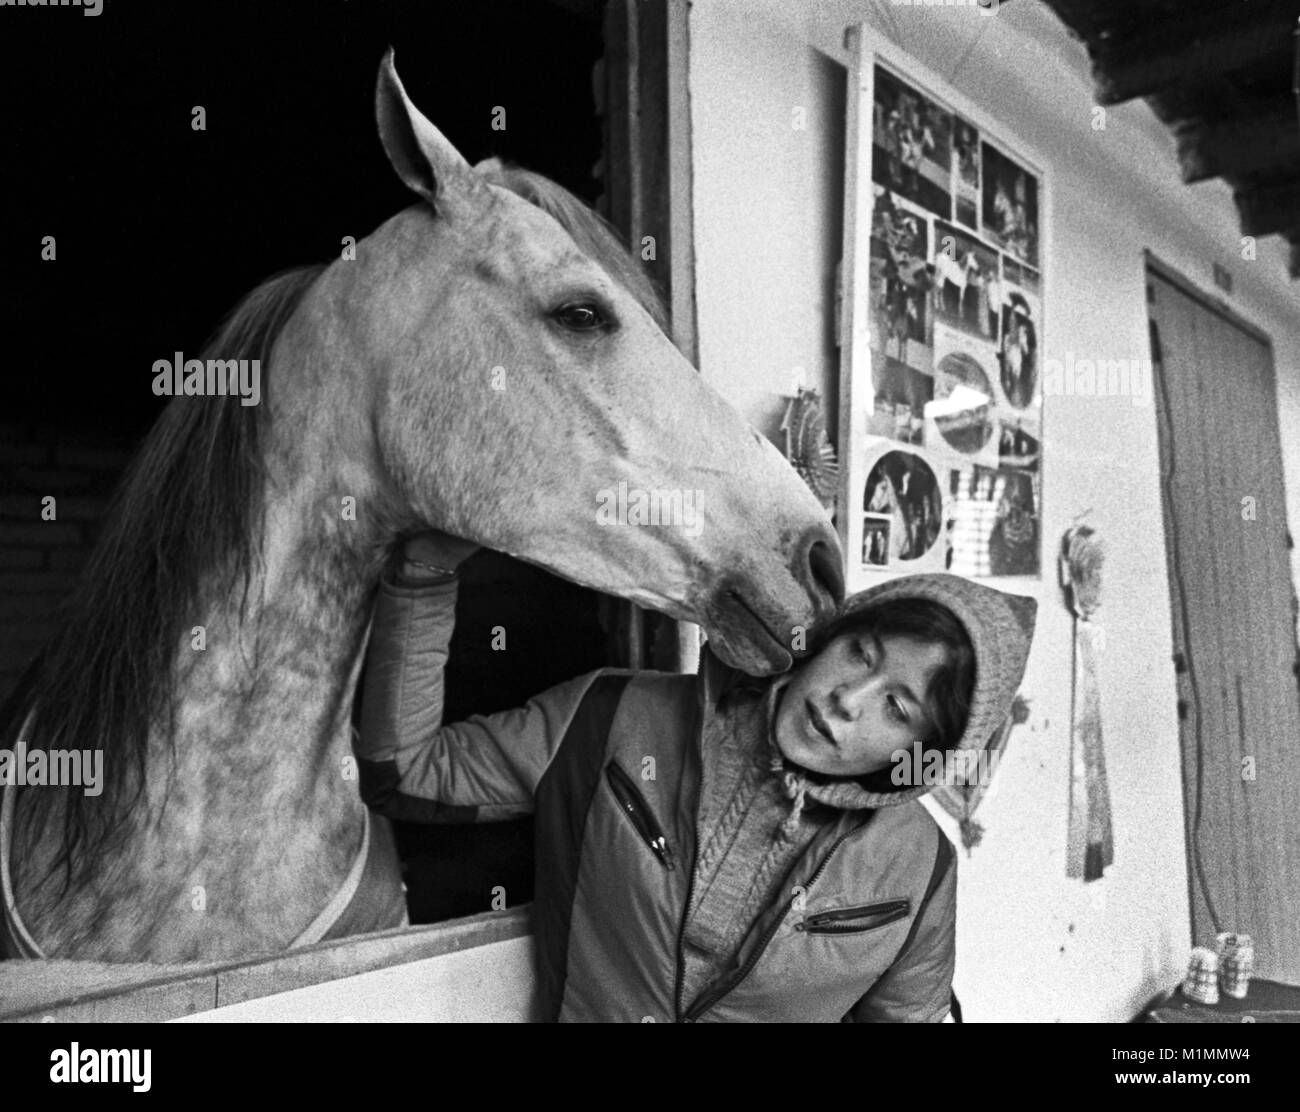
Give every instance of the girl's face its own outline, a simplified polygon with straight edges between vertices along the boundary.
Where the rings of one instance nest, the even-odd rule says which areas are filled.
[[[947,649],[939,643],[905,636],[887,635],[879,637],[865,629],[841,634],[799,669],[782,693],[776,713],[775,734],[777,745],[787,759],[811,771],[834,777],[858,777],[889,766],[895,752],[927,740],[936,729],[923,702],[933,672],[947,663]]]

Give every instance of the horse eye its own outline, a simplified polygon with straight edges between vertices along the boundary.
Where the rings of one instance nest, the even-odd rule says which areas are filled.
[[[563,326],[575,331],[592,331],[600,328],[606,324],[604,316],[596,305],[589,303],[574,303],[560,308],[553,313],[553,318]]]

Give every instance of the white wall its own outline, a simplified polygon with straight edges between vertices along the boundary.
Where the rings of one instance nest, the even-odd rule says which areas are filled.
[[[844,117],[845,79],[842,65],[792,40],[787,32],[750,19],[743,4],[703,2],[693,6],[690,32],[697,313],[701,369],[757,427],[776,441],[784,407],[781,394],[792,393],[801,367],[806,385],[823,388],[823,396],[835,404],[836,391],[824,389],[839,360],[832,329],[834,270],[842,235],[843,128],[828,125]],[[795,131],[795,109],[806,109],[806,128]]]
[[[978,106],[1050,176],[1042,358],[1149,358],[1142,249],[1146,248],[1205,288],[1215,261],[1232,271],[1236,292],[1227,302],[1274,339],[1289,521],[1300,528],[1300,313],[1279,240],[1261,241],[1256,262],[1242,261],[1236,210],[1221,182],[1184,187],[1178,177],[1172,137],[1142,102],[1108,110],[1106,131],[1095,131],[1086,53],[1043,5],[1017,0],[988,18],[969,8],[903,7],[852,0],[694,0],[689,24],[699,347],[702,372],[772,438],[797,365],[829,400],[838,396],[837,357],[830,331],[832,274],[841,250],[846,25],[865,20]],[[1014,732],[995,792],[977,814],[988,830],[983,845],[961,859],[957,990],[968,1020],[1128,1020],[1148,997],[1181,977],[1190,941],[1169,600],[1160,499],[1156,408],[1126,399],[1053,397],[1045,402],[1044,551],[1049,565],[1040,585],[1006,584],[1040,599],[1039,629],[1024,685],[1032,719]],[[1072,626],[1056,589],[1051,553],[1076,514],[1088,508],[1109,545],[1104,594],[1108,638],[1101,679],[1115,835],[1115,864],[1103,882],[1087,885],[1065,877]],[[807,129],[794,128],[796,108],[807,109]]]

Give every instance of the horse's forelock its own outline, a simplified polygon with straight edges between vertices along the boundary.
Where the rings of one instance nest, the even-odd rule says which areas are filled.
[[[603,268],[616,281],[631,293],[663,331],[668,331],[668,315],[661,296],[650,279],[610,224],[597,212],[570,191],[548,178],[493,157],[476,164],[475,171],[490,183],[506,188],[548,214],[562,226],[585,255]]]

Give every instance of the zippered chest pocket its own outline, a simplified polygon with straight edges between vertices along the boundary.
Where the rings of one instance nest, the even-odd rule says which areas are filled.
[[[809,914],[794,925],[795,930],[813,934],[848,934],[870,931],[907,917],[910,913],[910,898],[892,898],[852,907],[831,910]]]
[[[615,762],[611,761],[606,768],[606,776],[619,808],[632,824],[638,835],[653,853],[662,866],[671,872],[676,869],[676,861],[663,830],[633,778]]]

